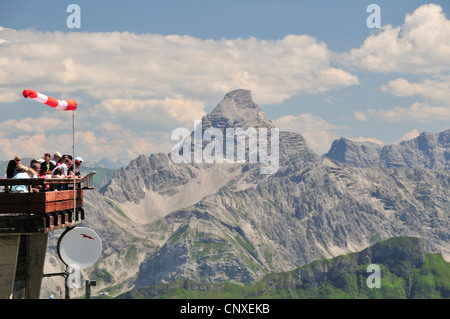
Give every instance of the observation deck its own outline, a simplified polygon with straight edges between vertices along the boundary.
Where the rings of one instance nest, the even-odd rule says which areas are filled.
[[[12,179],[0,179],[0,192],[3,185],[5,191],[0,193],[0,234],[44,233],[64,227],[70,227],[75,226],[84,220],[83,197],[83,190],[94,189],[92,180],[95,171],[82,178],[72,179],[74,178],[48,178]],[[40,192],[17,193],[11,192],[12,187],[17,185],[25,185],[28,189],[40,187]],[[66,190],[57,190],[62,188]],[[75,184],[75,192],[73,189]],[[41,191],[47,189],[47,191]]]
[[[93,189],[93,176],[96,172],[92,172],[81,178],[41,178],[19,179],[0,179],[0,299],[10,298],[19,299],[39,299],[49,232],[62,228],[73,227],[81,223],[85,218],[85,212],[83,206],[83,191]],[[12,188],[18,185],[25,185],[29,192],[20,193],[11,192]],[[40,192],[30,192],[31,188],[39,188]]]

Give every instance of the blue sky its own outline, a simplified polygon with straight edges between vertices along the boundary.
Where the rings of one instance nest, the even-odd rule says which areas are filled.
[[[175,1],[40,1],[2,0],[0,4],[0,145],[0,159],[7,160],[17,154],[27,157],[40,157],[45,151],[71,153],[72,131],[71,112],[61,112],[21,97],[22,89],[32,89],[59,99],[77,99],[79,106],[76,112],[76,154],[91,160],[107,159],[128,161],[142,154],[169,152],[175,141],[170,141],[170,133],[177,127],[192,128],[193,121],[211,110],[227,92],[239,88],[251,89],[254,100],[279,128],[300,132],[319,155],[327,151],[333,139],[342,137],[388,144],[411,138],[424,131],[437,132],[450,128],[450,6],[448,1],[286,1],[252,0],[236,1],[193,0]],[[371,14],[366,8],[373,3],[380,7],[381,28],[368,28],[366,21]],[[66,21],[72,12],[65,11],[72,2],[80,7],[80,28],[68,28]]]

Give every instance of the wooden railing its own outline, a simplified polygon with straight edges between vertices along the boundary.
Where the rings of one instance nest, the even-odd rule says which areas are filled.
[[[49,179],[43,178],[17,179],[0,179],[0,233],[25,233],[46,232],[63,227],[74,226],[84,220],[83,197],[83,191],[89,189],[93,189],[92,182],[92,173],[89,180],[85,179],[61,178],[53,178]],[[16,193],[11,191],[12,187],[16,185],[25,185],[30,190],[33,188],[39,188],[40,192]],[[58,190],[63,186],[65,190]]]

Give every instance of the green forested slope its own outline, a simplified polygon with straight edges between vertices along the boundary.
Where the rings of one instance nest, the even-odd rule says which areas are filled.
[[[386,240],[378,243],[360,252],[317,261],[303,266],[289,272],[268,275],[252,286],[243,286],[231,283],[207,284],[181,279],[173,283],[132,290],[118,298],[275,298],[343,298],[361,299],[394,298],[398,299],[411,298],[450,298],[450,264],[443,259],[441,254],[424,253],[423,242],[418,238],[400,237]],[[380,269],[380,288],[369,288],[367,284],[368,279],[372,282],[373,273],[366,270],[370,264],[378,265]]]

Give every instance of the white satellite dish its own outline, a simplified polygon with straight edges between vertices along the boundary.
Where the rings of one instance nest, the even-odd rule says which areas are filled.
[[[59,239],[58,244],[58,253],[62,261],[68,266],[75,266],[81,268],[79,269],[87,268],[95,264],[95,263],[101,255],[102,247],[101,239],[96,232],[89,228],[83,227],[76,227],[63,233]]]

